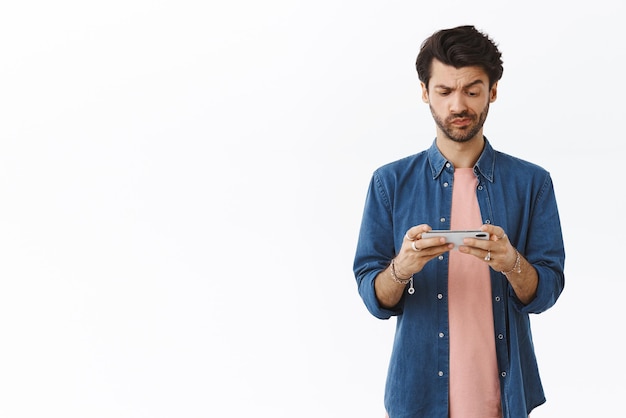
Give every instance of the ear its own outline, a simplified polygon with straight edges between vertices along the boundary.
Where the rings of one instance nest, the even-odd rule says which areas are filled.
[[[497,96],[497,90],[498,82],[496,82],[492,87],[490,93],[490,103],[492,103],[496,100]]]
[[[429,103],[428,92],[427,86],[422,82],[420,82],[420,84],[422,91],[422,101],[425,103]]]

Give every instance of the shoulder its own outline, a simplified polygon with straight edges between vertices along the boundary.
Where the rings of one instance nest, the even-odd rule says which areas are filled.
[[[532,195],[539,197],[543,196],[546,192],[553,189],[553,181],[549,171],[536,163],[501,152],[497,152],[495,160],[496,166],[495,181],[501,183],[506,186],[511,187],[517,190],[523,190]]]
[[[499,151],[495,151],[495,156],[496,164],[500,170],[522,170],[525,172],[540,175],[549,175],[548,170],[541,166],[533,162]]]
[[[401,177],[410,173],[415,173],[415,170],[427,165],[427,151],[423,151],[416,154],[410,155],[405,157],[385,164],[377,168],[374,173],[378,176],[385,177],[392,177],[396,178]]]

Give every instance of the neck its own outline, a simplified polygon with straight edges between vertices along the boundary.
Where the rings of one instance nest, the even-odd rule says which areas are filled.
[[[473,168],[476,162],[480,156],[485,145],[485,141],[481,132],[467,142],[457,142],[450,139],[438,131],[436,142],[438,148],[444,157],[452,163],[457,168]]]

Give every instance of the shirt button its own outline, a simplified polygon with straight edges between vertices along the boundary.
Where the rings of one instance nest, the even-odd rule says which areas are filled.
[[[502,340],[503,338],[503,334],[498,334],[498,339]]]
[[[485,219],[485,224],[490,224],[491,222],[488,218],[486,221]]]
[[[501,377],[504,377],[502,378],[506,377],[506,372],[504,371],[502,372],[501,373]]]
[[[438,374],[441,378],[444,374],[443,371],[439,371]]]
[[[443,297],[443,296],[440,292],[437,296],[437,298],[441,300]]]
[[[443,185],[444,187],[448,187],[449,183],[448,182],[444,182]]]
[[[483,190],[483,186],[478,186],[478,190]]]
[[[444,333],[440,332],[439,335],[440,338],[443,338],[444,337]]]
[[[443,255],[439,255],[438,259],[440,260],[444,260],[444,256]]]
[[[498,296],[496,296],[495,299],[496,302],[499,302],[501,298]]]
[[[452,167],[450,166],[452,165],[448,162],[444,165],[448,168]]]
[[[442,223],[446,221],[446,218],[442,217],[441,219],[440,217],[440,222]]]

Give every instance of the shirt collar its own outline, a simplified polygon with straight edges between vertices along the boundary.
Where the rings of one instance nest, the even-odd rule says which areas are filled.
[[[490,144],[486,137],[484,137],[485,145],[481,154],[474,167],[474,171],[477,175],[479,173],[489,181],[493,182],[495,162],[495,151]],[[447,164],[453,164],[443,156],[436,145],[436,138],[427,152],[433,179],[435,179],[440,176]]]

